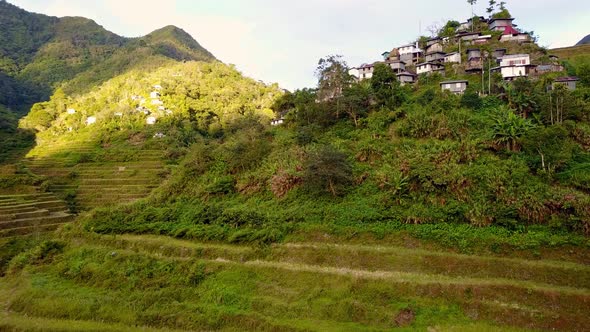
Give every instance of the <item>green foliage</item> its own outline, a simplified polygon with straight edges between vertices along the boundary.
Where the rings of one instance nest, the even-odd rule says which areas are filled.
[[[518,115],[513,111],[507,108],[500,108],[496,113],[492,115],[493,119],[493,124],[492,128],[493,132],[493,137],[496,143],[500,145],[504,145],[508,151],[518,151],[520,148],[520,138],[528,133],[534,126],[530,121]]]
[[[330,146],[321,146],[310,153],[307,159],[303,178],[303,182],[306,187],[313,191],[326,192],[335,197],[344,194],[347,187],[352,181],[352,169],[346,155]]]

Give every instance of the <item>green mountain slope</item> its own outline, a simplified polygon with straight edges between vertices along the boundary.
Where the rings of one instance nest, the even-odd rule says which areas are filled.
[[[0,103],[21,114],[26,113],[34,102],[46,100],[58,86],[65,84],[64,88],[67,93],[79,93],[135,67],[156,67],[168,60],[177,61],[181,60],[212,61],[215,57],[202,47],[188,34],[176,27],[167,27],[156,31],[143,38],[125,38],[108,31],[94,21],[79,17],[56,18],[27,12],[2,0],[0,6],[0,84],[9,88],[0,91]]]

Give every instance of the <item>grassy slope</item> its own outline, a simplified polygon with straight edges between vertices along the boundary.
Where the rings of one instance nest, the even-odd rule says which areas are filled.
[[[7,294],[4,314],[6,326],[28,329],[35,324],[48,323],[46,330],[57,330],[69,324],[104,330],[116,330],[126,326],[147,326],[154,328],[205,330],[339,331],[433,330],[440,331],[512,331],[536,329],[581,330],[588,324],[589,266],[571,262],[465,255],[423,247],[397,247],[382,241],[372,245],[338,245],[319,242],[288,242],[271,246],[256,247],[184,241],[152,236],[99,236],[70,227],[69,231],[62,231],[52,246],[46,244],[14,259],[10,265],[7,278],[0,279],[0,292]]]
[[[590,54],[590,45],[579,45],[581,46],[576,46],[563,48],[553,49],[549,51],[549,54],[554,54],[561,58],[559,59],[567,60],[575,57],[581,55],[586,55]]]

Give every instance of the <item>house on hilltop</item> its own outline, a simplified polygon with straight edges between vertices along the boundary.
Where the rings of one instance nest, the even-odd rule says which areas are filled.
[[[504,31],[508,28],[513,28],[516,26],[513,24],[514,18],[493,18],[488,22],[489,26],[489,29],[493,31]]]
[[[527,33],[522,33],[512,27],[506,27],[499,39],[502,42],[517,42],[522,43],[531,42],[532,40],[531,36]]]
[[[358,78],[359,80],[363,80],[372,78],[375,64],[364,64],[357,68],[358,72]]]

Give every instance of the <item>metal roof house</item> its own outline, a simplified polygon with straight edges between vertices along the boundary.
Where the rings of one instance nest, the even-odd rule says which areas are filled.
[[[470,83],[466,80],[456,80],[452,81],[445,81],[440,83],[441,88],[443,92],[446,91],[450,91],[450,92],[458,95],[463,94],[466,90],[469,84]]]
[[[401,85],[410,84],[411,84],[415,83],[417,76],[417,75],[408,71],[404,71],[396,75]]]
[[[459,52],[454,52],[445,55],[444,60],[445,63],[460,63],[462,62],[461,55]]]
[[[497,71],[501,72],[502,76],[505,80],[513,80],[519,77],[528,77],[536,66],[531,64],[529,54],[516,54],[512,55],[507,55],[501,58],[500,66],[492,69],[492,71]]]
[[[552,85],[553,88],[558,85],[562,85],[566,86],[569,90],[576,90],[576,86],[579,79],[578,77],[561,77],[556,79]]]
[[[514,26],[513,24],[514,18],[499,18],[497,19],[493,18],[488,22],[489,26],[489,29],[493,31],[503,31],[508,27],[512,28]]]
[[[426,62],[419,64],[416,66],[417,74],[429,74],[437,72],[444,72],[445,68],[444,65],[438,62]]]

